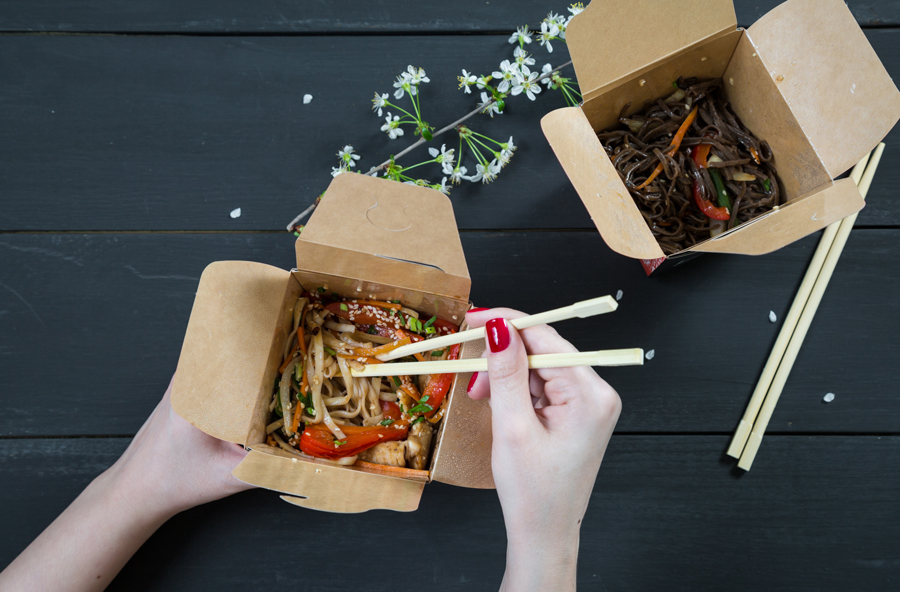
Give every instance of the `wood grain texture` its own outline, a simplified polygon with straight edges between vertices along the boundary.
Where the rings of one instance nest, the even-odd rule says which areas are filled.
[[[229,0],[214,2],[210,0],[144,2],[81,0],[46,0],[23,2],[1,0],[0,5],[0,31],[127,32],[214,33],[261,32],[287,34],[346,33],[386,34],[405,33],[486,32],[512,30],[526,22],[535,25],[551,10],[567,14],[567,3],[527,0],[511,3],[468,0],[452,3],[437,2],[425,3],[408,0],[361,2],[342,0],[325,2],[281,1],[269,0],[251,3]],[[900,24],[900,7],[891,0],[850,0],[847,5],[862,26],[882,26]],[[735,7],[739,24],[747,26],[779,4],[782,0],[736,0]]]
[[[579,590],[699,590],[840,591],[864,588],[869,591],[893,590],[900,573],[900,542],[895,534],[900,526],[900,480],[895,471],[872,471],[871,466],[896,467],[900,460],[900,437],[768,436],[754,471],[738,478],[721,458],[728,436],[615,436],[610,443],[582,528],[578,577]],[[123,570],[108,590],[246,590],[277,587],[335,591],[496,590],[502,576],[505,554],[505,532],[495,491],[461,489],[437,483],[426,486],[419,511],[409,514],[382,512],[341,516],[292,508],[267,491],[251,491],[180,514],[158,531]],[[66,439],[58,440],[0,440],[0,519],[6,536],[0,538],[0,566],[5,566],[100,472],[128,446],[126,439]],[[314,533],[316,544],[279,552],[273,542]],[[414,558],[398,569],[398,545],[415,544]],[[335,553],[350,544],[359,554]],[[294,522],[297,531],[285,532],[283,527]]]
[[[370,109],[373,92],[392,90],[391,79],[412,60],[426,69],[433,81],[422,91],[426,120],[443,126],[474,107],[478,97],[458,90],[455,78],[461,68],[487,73],[511,50],[504,36],[373,37],[237,37],[0,35],[0,69],[4,74],[0,118],[5,140],[0,146],[0,187],[3,191],[0,230],[279,230],[326,188],[338,149],[350,142],[363,157],[359,165],[367,169],[412,143],[412,132],[392,142],[378,128],[383,122]],[[560,96],[544,91],[534,103],[521,96],[509,102],[508,113],[494,120],[474,119],[473,128],[505,141],[512,134],[520,150],[496,182],[488,186],[467,183],[452,191],[458,224],[462,229],[593,228],[589,216],[546,142],[538,123],[543,114],[565,104]],[[893,196],[900,174],[900,133],[890,133],[884,160],[858,225],[900,225],[900,202]],[[900,80],[900,29],[868,30],[868,35],[890,73]],[[404,158],[407,165],[429,158],[424,147]],[[555,65],[565,60],[565,47],[559,46],[551,57]],[[439,182],[437,165],[420,169]],[[305,92],[315,96],[309,106],[301,103]],[[240,206],[243,216],[231,220],[229,213]],[[540,49],[538,67],[548,59]],[[459,140],[446,135],[450,148]]]
[[[199,277],[205,265],[215,260],[244,259],[290,268],[293,264],[292,239],[286,234],[9,234],[0,236],[0,371],[4,384],[0,405],[0,435],[67,435],[134,434],[159,399],[176,364]],[[625,408],[618,427],[620,432],[730,432],[738,422],[781,325],[768,322],[770,309],[783,320],[815,245],[815,235],[764,258],[705,255],[657,278],[647,279],[638,263],[610,252],[594,232],[539,232],[497,233],[467,232],[461,236],[473,282],[472,300],[479,306],[507,306],[534,313],[623,290],[619,311],[590,319],[564,321],[556,327],[581,350],[641,347],[656,353],[642,368],[606,368],[600,373],[621,393]],[[900,308],[900,230],[857,230],[850,238],[770,425],[770,432],[900,433],[900,400],[895,395],[896,369],[885,361],[899,358],[900,348],[894,338]],[[48,371],[66,377],[56,388],[34,392]],[[826,392],[836,393],[836,400],[826,406],[821,400]]]

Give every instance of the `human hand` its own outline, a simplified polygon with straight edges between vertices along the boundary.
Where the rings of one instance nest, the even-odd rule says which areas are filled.
[[[509,543],[508,564],[503,586],[512,589],[574,589],[579,530],[603,456],[621,410],[621,402],[616,392],[589,367],[528,370],[526,355],[577,352],[574,347],[546,324],[518,331],[505,321],[526,315],[510,309],[493,309],[468,313],[467,320],[471,327],[486,326],[488,372],[474,375],[469,387],[469,396],[476,400],[490,397],[493,436],[492,469],[506,524]]]
[[[219,440],[200,431],[174,412],[170,404],[171,382],[160,402],[141,428],[124,454],[101,478],[114,481],[117,489],[140,501],[144,510],[157,512],[165,518],[192,507],[228,496],[253,487],[234,478],[231,472],[247,454],[241,446]]]

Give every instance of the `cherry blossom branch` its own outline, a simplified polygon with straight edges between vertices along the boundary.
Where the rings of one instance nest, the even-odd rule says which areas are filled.
[[[454,129],[475,115],[489,107],[497,101],[496,97],[492,97],[488,102],[481,104],[473,110],[454,122],[433,133],[434,138]],[[394,161],[426,142],[425,138],[419,138],[417,141],[393,156]],[[563,68],[572,64],[572,59],[558,67],[538,77],[534,82],[538,83],[549,77],[555,72]],[[364,174],[374,176],[392,162],[390,158],[379,165],[373,167]]]

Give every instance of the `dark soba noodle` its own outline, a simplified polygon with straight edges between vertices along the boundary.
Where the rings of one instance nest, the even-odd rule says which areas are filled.
[[[677,80],[677,90],[668,98],[646,103],[639,112],[626,116],[630,103],[624,107],[619,117],[620,127],[598,133],[598,137],[666,256],[681,251],[709,238],[711,230],[723,231],[748,221],[783,203],[782,193],[769,144],[755,137],[738,119],[725,99],[721,79],[700,80],[692,78]],[[705,215],[695,202],[694,189],[695,181],[703,199],[717,204],[717,191],[711,169],[717,171],[733,204],[729,211],[730,219],[718,222]],[[691,155],[693,148],[701,144],[711,145],[707,167],[698,167]],[[668,155],[678,131],[696,106],[697,113],[674,154]],[[660,164],[663,170],[648,185],[641,187]]]

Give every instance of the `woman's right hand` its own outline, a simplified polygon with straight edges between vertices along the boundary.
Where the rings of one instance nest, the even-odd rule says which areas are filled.
[[[621,402],[617,393],[589,367],[528,370],[527,354],[573,353],[578,350],[547,325],[532,327],[519,332],[506,321],[526,315],[510,309],[490,309],[468,313],[467,320],[471,327],[486,326],[488,372],[474,375],[469,387],[469,396],[474,399],[490,398],[493,432],[492,469],[506,524],[509,546],[504,590],[574,589],[580,525],[587,507],[599,467],[621,410]]]

